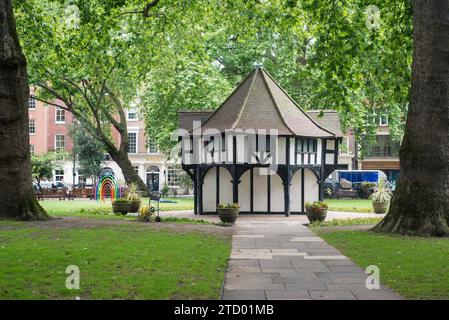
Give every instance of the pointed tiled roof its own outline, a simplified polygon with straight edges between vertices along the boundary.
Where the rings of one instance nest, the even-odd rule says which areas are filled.
[[[334,110],[307,110],[307,114],[317,123],[322,127],[334,133],[336,137],[343,137],[344,133],[341,126],[340,117],[338,112]]]
[[[286,135],[310,137],[335,137],[333,133],[325,129],[318,124],[301,109],[296,103],[264,69],[257,68],[253,70],[202,126],[202,130],[211,129],[216,129],[222,131],[229,129],[252,129],[256,130],[263,129],[268,130],[273,129],[277,129],[279,135]]]

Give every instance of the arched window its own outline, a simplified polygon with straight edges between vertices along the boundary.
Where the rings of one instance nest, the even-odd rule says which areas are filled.
[[[146,173],[160,172],[160,169],[156,166],[152,166],[148,167],[146,171],[148,172]]]
[[[106,168],[102,168],[99,174],[99,175],[100,180],[103,176],[115,176],[115,174],[112,168],[108,167],[104,167]]]

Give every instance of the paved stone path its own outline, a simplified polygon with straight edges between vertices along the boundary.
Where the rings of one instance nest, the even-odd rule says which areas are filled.
[[[233,238],[232,251],[225,279],[223,294],[223,299],[401,299],[397,294],[381,285],[380,290],[368,290],[365,285],[367,275],[363,270],[333,247],[329,245],[311,231],[299,221],[246,221],[237,221]]]

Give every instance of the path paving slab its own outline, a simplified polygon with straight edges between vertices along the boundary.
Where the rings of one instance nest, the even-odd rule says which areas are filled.
[[[269,221],[259,220],[253,221],[249,218],[245,218],[243,222],[237,222],[234,228],[234,234],[232,244],[232,250],[224,283],[222,299],[248,300],[275,299],[399,299],[402,297],[382,285],[379,290],[370,290],[365,287],[367,275],[362,269],[336,249],[328,244],[300,222],[270,219]]]

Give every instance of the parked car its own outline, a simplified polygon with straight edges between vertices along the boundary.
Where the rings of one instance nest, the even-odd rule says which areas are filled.
[[[45,180],[40,182],[40,187],[43,189],[59,188],[58,189],[66,188],[67,186],[64,182],[60,181],[49,181]],[[35,183],[36,185],[38,184],[36,183]]]
[[[42,190],[43,189],[47,189],[51,188],[52,184],[50,181],[46,180],[42,181],[40,181],[40,184],[39,184]]]
[[[35,193],[38,193],[42,191],[42,187],[40,186],[35,182],[33,182],[33,189]]]

